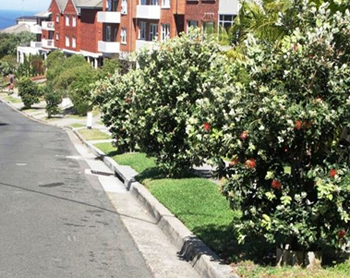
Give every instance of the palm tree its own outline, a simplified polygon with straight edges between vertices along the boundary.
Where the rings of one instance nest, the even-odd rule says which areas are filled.
[[[276,1],[272,0],[245,0],[241,3],[241,7],[234,24],[230,31],[231,44],[241,44],[246,38],[248,33],[252,33],[259,39],[263,41],[272,42],[278,41],[286,34],[287,30],[282,26],[277,25],[279,14],[284,12],[292,6],[293,4],[291,0],[280,0]]]

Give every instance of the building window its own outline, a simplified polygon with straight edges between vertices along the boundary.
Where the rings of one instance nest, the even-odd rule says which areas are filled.
[[[59,33],[56,33],[56,37],[55,35],[57,41],[58,39],[59,41]]]
[[[65,25],[68,26],[70,25],[70,20],[69,15],[66,15],[65,18]]]
[[[215,31],[215,26],[214,22],[203,22],[202,24],[203,28],[203,32],[209,35],[213,34]]]
[[[235,15],[220,15],[219,18],[219,26],[223,27],[227,32],[231,27],[232,25],[233,27]]]
[[[170,37],[170,24],[162,24],[161,36],[161,40],[164,41],[168,40]]]
[[[76,16],[72,16],[72,26],[75,27],[76,27]]]
[[[150,24],[150,31],[149,40],[152,41],[157,39],[158,35],[158,25],[156,24]]]
[[[170,0],[162,0],[162,8],[170,8]]]
[[[159,5],[159,4],[158,0],[151,0],[150,5]]]
[[[67,34],[65,37],[65,46],[68,47],[70,46],[70,38]]]
[[[127,0],[122,0],[121,9],[121,13],[123,14],[127,14]]]
[[[140,5],[147,5],[147,0],[141,0],[140,3]]]
[[[112,30],[111,26],[106,26],[105,33],[105,41],[107,42],[111,42],[112,40],[112,32],[111,28]]]
[[[56,14],[56,21],[58,24],[59,20],[59,14]]]
[[[76,48],[76,37],[73,36],[72,39],[72,47],[75,48]]]
[[[146,22],[139,22],[139,40],[146,40]]]
[[[188,22],[187,20],[187,33],[191,27],[193,28],[197,28],[198,26],[198,22],[193,20],[189,20]]]
[[[126,28],[122,28],[121,31],[121,43],[126,44],[127,42],[127,32]]]

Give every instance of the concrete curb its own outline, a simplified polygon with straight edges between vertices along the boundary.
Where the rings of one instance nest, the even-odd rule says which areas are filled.
[[[239,278],[238,274],[234,274],[232,268],[227,265],[220,263],[219,257],[197,237],[150,193],[143,185],[138,182],[134,178],[138,173],[128,166],[122,166],[117,164],[112,158],[108,157],[101,151],[88,142],[84,140],[77,130],[72,129],[76,135],[96,156],[100,157],[103,161],[124,183],[126,187],[152,215],[156,220],[158,225],[176,247],[180,250],[179,255],[180,256],[191,263],[194,268],[202,277],[209,278]]]

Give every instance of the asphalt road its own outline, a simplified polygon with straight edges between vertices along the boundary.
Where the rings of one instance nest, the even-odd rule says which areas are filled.
[[[100,278],[120,277],[125,278],[147,278],[152,276],[143,259],[102,189],[96,177],[86,175],[84,170],[88,167],[85,161],[77,159],[78,154],[64,130],[35,122],[14,111],[0,101],[0,278],[7,278]]]

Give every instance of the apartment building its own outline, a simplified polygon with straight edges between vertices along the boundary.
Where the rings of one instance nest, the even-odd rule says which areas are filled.
[[[164,41],[177,36],[182,32],[187,32],[190,27],[200,27],[203,31],[212,30],[217,30],[220,26],[227,29],[233,24],[234,18],[238,11],[239,5],[238,0],[53,0],[47,12],[37,15],[38,23],[41,27],[41,46],[36,51],[44,56],[55,48],[69,55],[76,54],[84,55],[91,64],[96,67],[103,63],[103,59],[115,56],[123,58],[145,46],[154,44],[154,41]],[[23,57],[20,48],[18,57]]]

